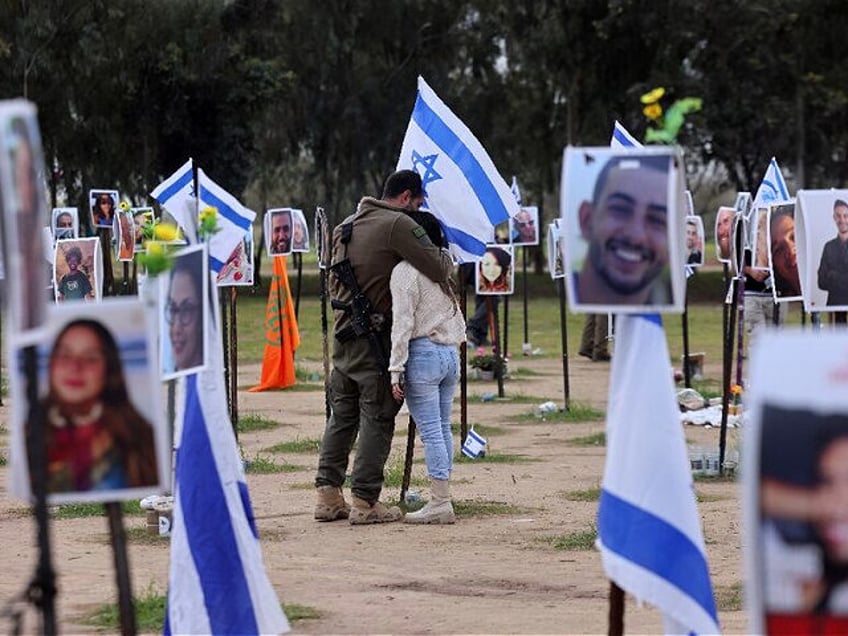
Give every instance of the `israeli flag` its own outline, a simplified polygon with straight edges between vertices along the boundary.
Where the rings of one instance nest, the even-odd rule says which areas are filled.
[[[765,206],[770,203],[789,200],[790,198],[786,184],[776,159],[772,157],[763,179],[758,189],[757,189],[752,207],[754,209]]]
[[[246,232],[250,231],[256,216],[255,212],[246,208],[234,197],[207,176],[202,169],[198,169],[198,179],[200,207],[211,206],[216,208],[218,212],[218,224],[219,231],[208,240],[210,261],[210,269],[218,274],[233,251],[242,241]]]
[[[628,148],[632,147],[639,148],[643,145],[634,138],[625,128],[622,124],[616,120],[614,123],[614,127],[612,137],[610,144],[611,148]]]
[[[607,457],[598,512],[598,542],[606,575],[628,593],[659,608],[663,613],[666,633],[717,634],[719,628],[686,446],[673,386],[672,371],[663,327],[658,315],[620,315],[617,320],[616,348],[612,363],[607,421]]]
[[[472,459],[477,458],[484,454],[487,442],[485,438],[476,433],[473,428],[468,431],[465,441],[462,446],[461,451],[463,454]]]
[[[213,331],[208,340],[214,362],[208,370],[186,377],[184,416],[176,460],[173,521],[171,532],[171,552],[165,634],[277,634],[289,631],[289,625],[276,594],[266,573],[240,455],[228,414],[224,381],[221,337]]]
[[[150,195],[157,200],[161,207],[165,208],[183,231],[193,236],[193,228],[197,226],[192,216],[194,198],[193,163],[191,157],[187,162],[153,190]]]
[[[500,175],[483,147],[470,131],[447,107],[420,76],[417,97],[398,161],[397,169],[413,169],[421,174],[426,197],[427,208],[441,221],[453,256],[460,262],[478,260],[485,252],[485,244],[494,242],[494,226],[507,220],[519,212],[519,207],[509,187]]]
[[[522,198],[516,176],[513,176],[512,179],[511,190],[515,199],[519,206],[522,204]]]

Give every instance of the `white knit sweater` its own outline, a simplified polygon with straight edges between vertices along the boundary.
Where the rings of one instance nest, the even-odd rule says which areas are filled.
[[[409,340],[425,336],[435,343],[458,345],[466,339],[466,325],[461,311],[445,293],[438,284],[431,281],[406,261],[402,261],[394,267],[391,275],[390,284],[392,299],[392,342],[389,369],[393,383],[398,383],[407,361]]]

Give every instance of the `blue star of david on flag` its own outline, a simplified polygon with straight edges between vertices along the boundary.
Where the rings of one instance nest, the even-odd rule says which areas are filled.
[[[426,196],[426,186],[429,183],[443,178],[434,168],[435,161],[438,157],[438,154],[423,156],[415,150],[412,150],[412,162],[413,168],[421,174],[422,180],[422,187]],[[423,165],[423,171],[418,167]]]

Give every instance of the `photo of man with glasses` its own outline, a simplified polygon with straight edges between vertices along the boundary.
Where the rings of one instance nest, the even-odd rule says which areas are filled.
[[[535,207],[522,207],[518,213],[511,219],[512,225],[512,241],[514,245],[539,245],[538,216],[538,209]]]

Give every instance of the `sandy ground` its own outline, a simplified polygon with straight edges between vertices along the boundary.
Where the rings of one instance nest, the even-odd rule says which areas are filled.
[[[608,586],[597,551],[554,549],[551,539],[594,529],[597,501],[571,501],[568,492],[599,487],[606,457],[604,446],[573,446],[569,440],[604,431],[604,422],[568,423],[520,418],[548,399],[563,405],[563,379],[559,359],[513,358],[511,369],[533,371],[506,381],[506,399],[484,402],[479,396],[497,388],[494,382],[469,381],[468,421],[498,428],[489,438],[489,452],[524,457],[523,463],[460,462],[454,470],[454,500],[468,511],[452,526],[412,526],[400,524],[354,527],[345,522],[321,523],[313,521],[315,452],[273,455],[274,461],[295,467],[291,472],[247,476],[262,540],[265,565],[282,602],[314,608],[321,617],[295,622],[294,634],[598,634],[607,632]],[[93,633],[95,629],[80,623],[94,608],[117,598],[106,518],[53,520],[51,534],[59,591],[57,609],[61,633]],[[713,582],[719,601],[721,625],[725,633],[745,633],[747,623],[738,599],[742,576],[737,484],[725,481],[696,482]],[[280,442],[321,437],[325,398],[318,384],[314,390],[239,394],[239,413],[260,415],[282,422],[278,428],[239,436],[246,459],[271,455],[261,451]],[[0,532],[4,576],[0,580],[0,600],[7,605],[24,589],[33,574],[36,557],[34,524],[26,507],[5,495],[5,475],[1,475]],[[145,534],[146,518],[134,515],[124,520],[130,534],[131,575],[135,594],[166,590],[169,553],[168,540]],[[609,365],[576,359],[570,362],[571,401],[603,409],[607,400]],[[659,633],[662,629],[659,611],[638,604],[628,595],[624,625],[627,633]],[[685,427],[686,440],[692,445],[718,445],[718,428]],[[399,417],[391,463],[402,459],[406,436],[406,416]],[[239,368],[240,386],[250,386],[258,379],[258,365]],[[31,608],[26,613],[25,633],[36,633],[39,619]],[[426,470],[420,461],[413,466],[413,477],[423,478]],[[384,490],[384,499],[398,499],[398,488]],[[484,511],[484,504],[500,504],[498,514]],[[8,618],[1,619],[0,630],[9,631]],[[8,422],[8,400],[0,412]],[[711,377],[719,377],[719,369],[706,369]],[[424,456],[417,441],[416,459]]]

